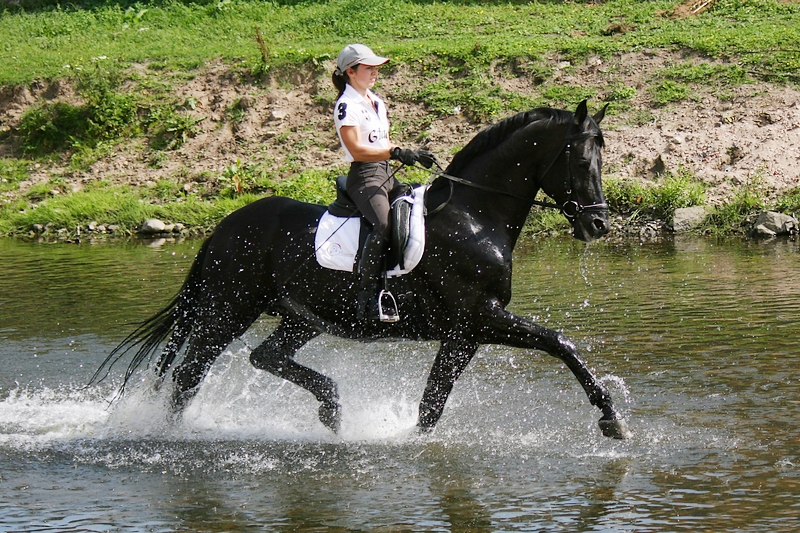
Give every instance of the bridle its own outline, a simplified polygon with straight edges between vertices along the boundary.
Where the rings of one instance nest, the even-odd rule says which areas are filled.
[[[586,205],[580,203],[575,192],[574,177],[570,163],[572,143],[583,135],[572,135],[572,123],[570,123],[562,147],[551,160],[541,175],[542,182],[563,152],[566,158],[568,188],[567,193],[571,198],[561,205],[551,202],[533,200],[511,192],[485,186],[459,177],[446,174],[437,162],[438,171],[433,171],[436,176],[449,180],[450,192],[446,201],[427,213],[431,215],[443,209],[452,198],[453,192],[453,183],[457,183],[488,192],[505,195],[526,201],[541,207],[557,209],[571,222],[579,215],[584,212],[598,212],[602,213],[608,211],[608,204],[604,202]]]

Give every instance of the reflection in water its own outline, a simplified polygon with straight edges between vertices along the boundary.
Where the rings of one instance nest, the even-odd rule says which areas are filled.
[[[431,496],[441,509],[446,526],[452,531],[468,531],[477,533],[493,531],[492,509],[484,503],[484,491],[487,477],[483,475],[476,475],[479,468],[472,458],[460,453],[450,453],[447,446],[435,443],[427,447],[427,462],[425,471],[428,477],[428,485]]]
[[[11,339],[35,337],[39,332],[71,334],[95,333],[100,334],[109,333],[109,326],[120,328],[119,334],[133,322],[140,321],[159,309],[179,287],[196,252],[199,242],[183,243],[169,247],[151,247],[139,242],[108,246],[30,244],[0,238],[0,263],[4,277],[0,285],[0,335]]]
[[[299,359],[339,381],[344,411],[342,435],[330,435],[315,418],[316,402],[305,392],[251,367],[247,349],[270,333],[275,320],[262,320],[218,360],[180,425],[169,422],[163,413],[164,396],[154,392],[146,375],[124,400],[108,407],[120,375],[96,388],[81,388],[99,362],[130,329],[165,303],[180,285],[199,243],[104,246],[50,246],[0,240],[0,492],[0,529],[11,531],[463,531],[467,532],[510,531],[794,531],[800,504],[800,454],[796,340],[800,331],[800,257],[797,241],[721,241],[680,238],[657,244],[585,244],[569,240],[545,240],[518,252],[512,309],[572,337],[619,401],[636,435],[630,442],[609,441],[598,434],[596,413],[564,366],[546,355],[498,346],[483,347],[458,383],[436,433],[422,439],[411,432],[436,343],[353,343],[323,336],[298,353]]]

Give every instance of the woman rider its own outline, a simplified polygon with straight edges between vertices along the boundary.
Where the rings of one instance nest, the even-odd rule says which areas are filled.
[[[378,67],[388,62],[389,58],[377,56],[364,44],[352,44],[345,47],[338,56],[332,80],[339,93],[334,108],[334,121],[347,161],[351,163],[346,184],[347,192],[362,214],[373,227],[363,246],[357,268],[359,278],[358,319],[377,318],[377,297],[382,255],[389,236],[389,191],[399,184],[390,173],[389,159],[397,160],[406,165],[412,165],[418,162],[427,169],[436,162],[435,156],[428,151],[404,149],[392,145],[389,139],[389,124],[386,106],[382,100],[371,91],[378,77]]]

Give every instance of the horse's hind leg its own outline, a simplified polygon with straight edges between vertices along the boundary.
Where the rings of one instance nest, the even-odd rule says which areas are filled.
[[[201,382],[224,349],[236,338],[245,332],[260,314],[256,307],[243,301],[234,313],[230,307],[223,307],[219,304],[215,307],[201,312],[193,319],[192,328],[183,360],[177,365],[172,374],[172,379],[175,386],[173,394],[173,408],[176,413],[180,413],[196,393]],[[167,350],[174,349],[168,343]]]
[[[240,332],[223,331],[205,332],[205,335],[192,337],[189,342],[185,357],[172,373],[172,377],[175,388],[173,394],[173,408],[175,412],[180,413],[197,392],[199,385],[206,375],[215,361],[225,348],[238,334],[242,334],[244,330]]]
[[[286,316],[273,333],[251,353],[250,360],[255,367],[287,380],[311,392],[321,404],[318,413],[320,421],[334,432],[338,432],[340,425],[340,409],[338,392],[336,384],[332,379],[298,363],[293,358],[296,352],[310,340],[320,333],[301,320]]]

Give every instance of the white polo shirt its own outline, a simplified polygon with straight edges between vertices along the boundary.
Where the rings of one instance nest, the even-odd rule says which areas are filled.
[[[389,124],[387,111],[384,101],[367,89],[367,93],[377,107],[374,107],[351,86],[347,84],[342,96],[337,100],[333,111],[335,127],[347,162],[351,162],[355,160],[342,141],[340,131],[342,126],[354,126],[359,129],[361,142],[369,146],[379,148],[389,148]]]

